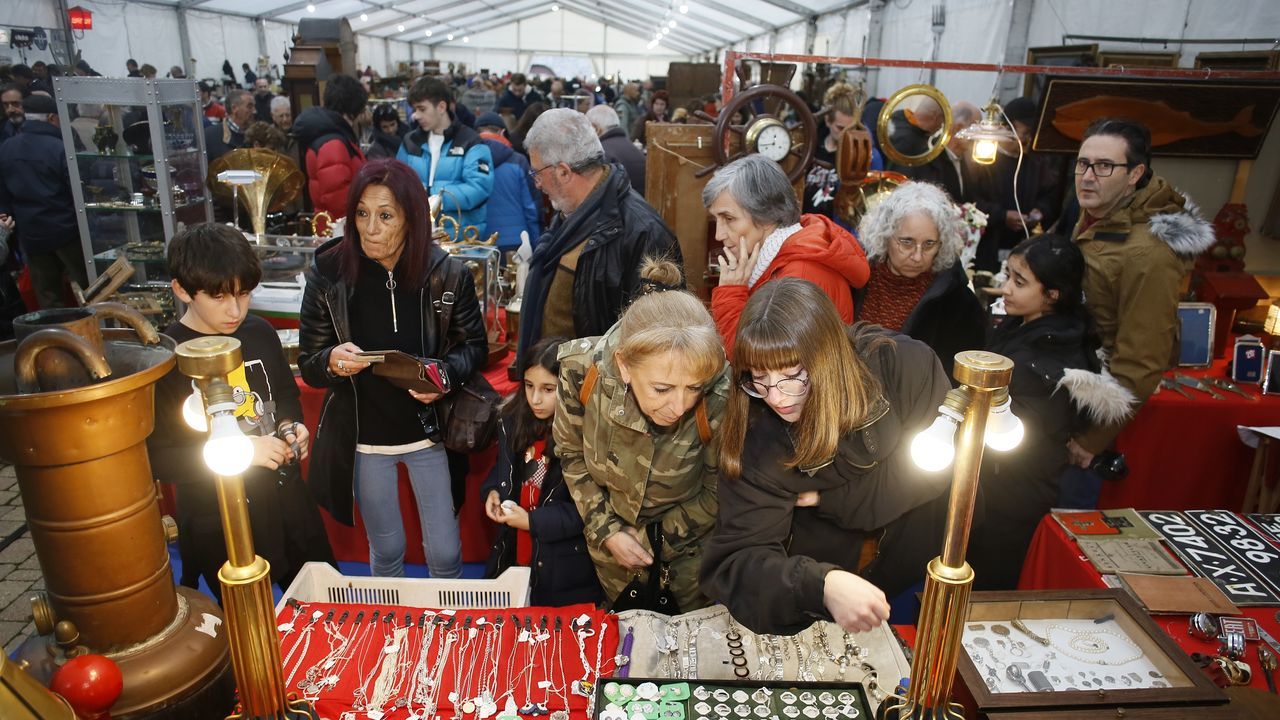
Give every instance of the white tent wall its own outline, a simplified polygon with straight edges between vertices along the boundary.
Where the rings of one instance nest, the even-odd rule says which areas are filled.
[[[230,62],[237,80],[243,83],[244,77],[241,65],[246,63],[257,72],[260,49],[258,31],[253,19],[189,10],[187,16],[191,52],[195,62],[195,78],[221,78],[223,61]],[[283,66],[283,58],[278,54],[271,58],[271,63]]]
[[[944,61],[996,63],[1003,61],[1011,2],[994,3],[989,0],[952,0],[946,4],[946,26],[936,59]],[[932,4],[912,1],[902,9],[892,2],[884,7],[879,57],[910,60],[930,60],[934,41],[931,25]],[[991,94],[995,77],[993,73],[955,72],[940,71],[936,75],[934,83],[951,101],[968,100],[982,106]],[[869,89],[873,95],[884,97],[901,87],[914,83],[929,82],[930,71],[905,68],[880,68],[877,80]]]
[[[83,58],[97,71],[108,76],[125,76],[125,61],[132,57],[140,64],[150,64],[157,68],[159,77],[164,77],[170,67],[183,64],[176,11],[158,6],[116,2],[94,2],[90,0],[77,1],[93,13],[94,27],[75,40]],[[192,34],[198,34],[193,27]]]
[[[264,23],[264,30],[266,49],[270,65],[278,65],[281,73],[285,64],[284,54],[293,47],[293,37],[296,31],[296,26],[288,23],[268,22]],[[363,45],[366,38],[361,38]]]

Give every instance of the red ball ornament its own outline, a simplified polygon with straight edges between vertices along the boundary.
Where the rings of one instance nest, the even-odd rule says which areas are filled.
[[[51,690],[65,698],[81,717],[95,718],[103,715],[116,702],[122,691],[122,675],[116,663],[101,655],[87,654],[70,659],[53,674],[50,685]]]

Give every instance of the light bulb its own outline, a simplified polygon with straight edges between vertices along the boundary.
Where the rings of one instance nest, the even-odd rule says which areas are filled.
[[[1018,446],[1024,435],[1024,426],[1020,419],[1011,412],[1010,401],[1006,399],[1003,403],[992,408],[985,430],[984,439],[987,446],[996,451],[1008,451]]]
[[[994,163],[997,156],[998,142],[990,139],[980,139],[973,142],[972,156],[973,160],[978,163],[988,165]]]
[[[182,406],[182,416],[187,425],[194,430],[201,432],[207,432],[209,427],[202,396],[197,388],[187,397]]]
[[[314,4],[308,4],[306,7],[306,11],[309,13],[314,13],[316,9]]]
[[[249,468],[254,452],[252,441],[241,432],[237,420],[232,412],[223,412],[212,416],[210,439],[204,444],[203,455],[206,466],[219,476],[228,477],[239,475]]]
[[[661,30],[662,35],[666,35],[669,34],[670,30],[669,28],[665,27]]]
[[[446,35],[447,40],[451,41],[454,39],[454,35],[451,33],[450,33]]]
[[[681,14],[687,14],[689,11],[689,7],[687,3],[685,3],[680,6],[679,10]]]
[[[397,27],[397,31],[400,32],[404,32],[405,28],[406,27],[402,24],[398,24]]]
[[[433,31],[428,29],[424,32],[427,37],[431,37],[433,35]]]
[[[558,4],[553,4],[551,7],[551,11],[554,12],[558,12],[560,8],[559,8]]]
[[[928,472],[935,472],[943,469],[950,465],[954,457],[954,435],[959,422],[949,409],[942,407],[938,416],[929,428],[921,432],[912,440],[910,451],[912,459],[918,467]]]
[[[671,20],[668,24],[669,29],[674,29],[677,27],[677,23],[675,20]]]
[[[469,36],[463,36],[462,41],[465,43],[469,43]]]
[[[360,18],[361,22],[367,22],[368,18],[368,17],[367,13],[361,13]]]

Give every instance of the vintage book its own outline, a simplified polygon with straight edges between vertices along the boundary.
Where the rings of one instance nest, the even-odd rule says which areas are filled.
[[[1132,508],[1102,510],[1103,520],[1106,524],[1118,530],[1120,537],[1131,539],[1150,539],[1159,540],[1163,537],[1157,532]]]
[[[1186,613],[1207,612],[1215,614],[1238,615],[1240,611],[1213,583],[1204,578],[1188,576],[1177,577],[1129,574],[1118,574],[1118,578],[1125,589],[1143,604],[1150,613]]]
[[[1071,534],[1076,537],[1098,535],[1118,535],[1121,531],[1105,523],[1102,511],[1057,512],[1053,513],[1056,520]]]
[[[1079,547],[1101,574],[1111,574],[1120,573],[1166,575],[1188,575],[1189,571],[1174,559],[1163,547],[1160,540],[1116,538],[1108,537],[1104,539],[1082,538],[1078,540]]]

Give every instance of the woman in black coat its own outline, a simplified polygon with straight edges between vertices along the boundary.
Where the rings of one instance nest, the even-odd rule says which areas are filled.
[[[833,620],[849,631],[867,631],[889,616],[886,594],[893,597],[923,578],[926,565],[941,545],[950,473],[920,471],[909,458],[910,439],[930,424],[950,385],[933,353],[919,341],[872,326],[845,327],[828,295],[808,281],[786,278],[766,283],[748,299],[736,331],[733,369],[736,380],[721,429],[719,508],[715,531],[704,552],[700,578],[705,594],[724,603],[739,622],[756,633],[795,634],[819,619]]]
[[[1077,245],[1062,236],[1042,235],[1015,246],[1006,264],[1008,278],[1001,289],[1007,317],[986,348],[1014,360],[1014,369],[1009,388],[1013,413],[1022,421],[1027,432],[1018,447],[1008,452],[984,452],[981,485],[985,519],[973,532],[967,559],[975,571],[975,588],[985,590],[1015,590],[1026,551],[1039,520],[1050,510],[1058,496],[1058,478],[1066,459],[1066,443],[1082,421],[1081,412],[1094,422],[1125,418],[1131,411],[1133,396],[1101,368],[1096,351],[1100,344],[1083,303],[1081,287],[1085,261]]]
[[[500,526],[486,570],[486,577],[494,577],[513,564],[532,567],[530,604],[538,606],[559,606],[577,603],[596,603],[604,599],[583,534],[584,523],[564,481],[559,459],[554,455],[550,426],[557,408],[559,367],[558,350],[566,338],[545,338],[531,347],[521,368],[524,390],[513,395],[504,407],[496,465],[480,491],[487,516]]]

